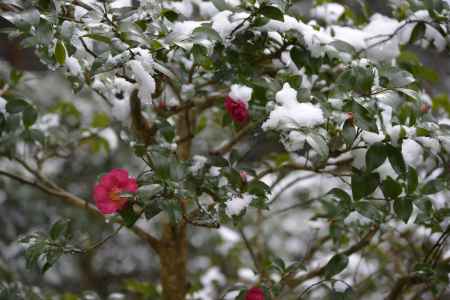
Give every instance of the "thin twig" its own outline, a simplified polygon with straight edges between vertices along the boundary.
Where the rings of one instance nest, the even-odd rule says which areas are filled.
[[[98,57],[96,53],[89,49],[87,45],[82,37],[79,37],[80,42],[81,40],[82,45],[86,52],[87,52],[93,56],[95,58],[97,58]]]
[[[256,125],[256,123],[250,123],[245,126],[234,136],[232,140],[231,140],[226,144],[219,148],[211,151],[210,153],[214,155],[223,155],[227,153],[232,150],[232,149],[241,139],[247,135],[247,133],[251,131]]]
[[[362,239],[350,247],[338,253],[340,255],[350,256],[352,254],[357,252],[365,247],[370,244],[371,241],[379,229],[379,225],[375,223],[370,229],[362,238]],[[321,276],[326,270],[325,266],[323,266],[318,268],[314,269],[300,277],[294,278],[291,276],[285,279],[288,286],[293,289],[305,281],[318,276]]]
[[[257,269],[260,274],[261,272],[261,270],[256,256],[250,243],[241,227],[239,227],[238,230],[240,235],[243,240],[248,251],[251,257],[254,264],[256,271]]]

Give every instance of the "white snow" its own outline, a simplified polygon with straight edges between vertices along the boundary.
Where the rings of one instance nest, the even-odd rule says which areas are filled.
[[[241,195],[233,194],[230,200],[226,202],[226,207],[225,211],[228,216],[231,217],[237,215],[239,215],[242,211],[248,207],[253,199],[253,195],[246,193],[245,193]]]
[[[325,3],[325,4],[314,7],[311,11],[311,16],[315,18],[322,19],[327,23],[329,24],[336,23],[339,18],[341,17],[345,10],[345,9],[341,4],[332,2],[330,3]]]
[[[209,171],[209,175],[213,177],[216,177],[220,175],[220,168],[215,166],[211,166],[213,167],[210,167]]]
[[[172,30],[168,36],[167,35],[167,40],[173,42],[179,42],[187,39],[191,36],[193,31],[197,28],[201,26],[204,22],[198,21],[184,21],[180,22],[175,22],[173,26]]]
[[[427,10],[418,11],[407,20],[399,22],[399,21],[380,14],[375,14],[370,18],[370,22],[364,27],[360,29],[352,27],[332,25],[326,28],[318,27],[314,20],[306,24],[290,16],[284,15],[284,22],[273,20],[261,27],[262,30],[283,32],[291,30],[297,31],[301,33],[308,49],[314,57],[323,55],[327,51],[327,44],[337,40],[345,41],[353,46],[357,51],[367,49],[367,56],[373,60],[382,61],[389,61],[399,55],[399,46],[408,42],[415,23],[404,24],[411,20],[430,20]],[[423,46],[427,46],[432,42],[436,47],[438,51],[443,51],[448,43],[440,34],[437,30],[426,24],[425,40],[421,42]],[[314,15],[318,18],[324,17],[330,24],[336,18],[342,9],[328,4],[328,9],[333,13],[324,15],[326,8],[320,6],[313,11]],[[395,36],[390,37],[395,31]]]
[[[379,134],[367,131],[363,131],[361,134],[362,139],[369,145],[379,142],[381,142],[385,138],[384,134],[381,133]]]
[[[116,8],[131,7],[132,5],[132,1],[130,0],[116,0],[111,3],[111,8]]]
[[[402,154],[406,163],[409,165],[416,167],[417,166],[423,161],[423,150],[421,146],[415,141],[412,139],[407,139],[403,140],[402,147]]]
[[[111,109],[112,116],[117,120],[124,122],[128,121],[130,118],[130,109],[129,102],[124,100],[120,100],[114,99],[114,101],[112,101],[112,105],[113,105]]]
[[[58,114],[54,113],[48,113],[39,118],[37,122],[32,126],[32,128],[41,130],[44,132],[48,131],[49,128],[54,128],[59,126],[60,124],[60,117]]]
[[[248,16],[248,14],[237,14],[233,15],[232,11],[225,10],[218,13],[212,17],[212,28],[225,40],[231,33],[242,21],[242,20]],[[245,28],[243,25],[237,32]]]
[[[207,158],[204,156],[198,155],[194,155],[193,158],[193,162],[189,169],[192,174],[197,175],[199,172],[205,165],[207,161]]]
[[[288,135],[283,137],[281,141],[287,151],[292,152],[299,150],[303,148],[306,140],[306,136],[301,132],[293,130],[288,133]]]
[[[130,50],[135,54],[135,59],[141,63],[144,68],[147,72],[151,72],[153,71],[154,61],[152,56],[149,50],[138,47]]]
[[[6,111],[6,109],[5,109],[7,101],[2,97],[0,95],[0,111],[1,113],[5,113]]]
[[[237,100],[235,101],[240,100],[244,102],[247,106],[248,108],[248,102],[251,98],[253,90],[253,89],[245,85],[233,84],[230,89],[231,89],[229,95],[232,99]]]
[[[291,88],[289,84],[285,83],[282,89],[276,93],[276,100],[277,104],[269,116],[268,120],[265,121],[262,126],[263,130],[273,129],[284,130],[294,129],[303,127],[307,127],[311,128],[324,123],[325,121],[322,110],[319,106],[308,103],[301,103],[297,101],[297,91]]]
[[[67,70],[71,75],[77,77],[82,75],[82,69],[78,60],[78,59],[72,56],[70,56],[66,58],[65,63]]]
[[[439,140],[434,138],[428,137],[417,137],[414,139],[425,147],[428,148],[429,151],[435,155],[440,152],[441,147],[440,146]]]
[[[239,278],[245,282],[256,282],[258,278],[258,276],[252,269],[248,268],[241,268],[238,270],[238,274]]]
[[[136,60],[132,60],[128,62],[128,63],[134,75],[139,87],[138,95],[141,100],[147,103],[151,103],[152,98],[152,94],[155,90],[155,82],[153,78],[144,68],[141,62]]]
[[[357,211],[353,211],[344,219],[344,223],[346,224],[350,224],[354,223],[362,225],[366,225],[371,223],[372,221],[368,218],[362,215],[358,212]]]
[[[118,146],[119,143],[117,135],[114,130],[110,127],[107,127],[99,132],[98,135],[103,138],[108,142],[109,148],[111,150],[116,150]]]

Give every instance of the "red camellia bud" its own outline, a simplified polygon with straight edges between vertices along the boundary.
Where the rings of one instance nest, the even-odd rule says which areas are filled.
[[[225,100],[225,107],[227,111],[235,122],[241,124],[246,122],[249,118],[249,114],[247,105],[244,101],[240,100],[235,100],[231,97],[227,96]]]
[[[252,287],[254,288],[249,289],[246,294],[245,300],[263,300],[265,299],[263,290],[262,289],[257,287]]]
[[[420,106],[420,112],[424,113],[428,113],[430,109],[430,105],[426,103],[422,103]]]

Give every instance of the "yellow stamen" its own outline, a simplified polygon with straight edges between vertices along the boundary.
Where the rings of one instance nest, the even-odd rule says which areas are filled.
[[[121,190],[119,188],[115,187],[110,191],[109,196],[112,201],[120,201],[122,200],[120,194]]]

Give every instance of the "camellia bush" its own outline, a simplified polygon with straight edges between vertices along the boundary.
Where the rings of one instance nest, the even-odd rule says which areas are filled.
[[[0,15],[9,25],[2,31],[23,48],[32,48],[48,72],[24,71],[2,62],[0,73],[0,151],[2,248],[0,264],[0,299],[102,299],[185,299],[391,299],[449,299],[450,254],[447,242],[449,235],[450,101],[440,85],[448,79],[448,68],[441,74],[423,62],[423,57],[449,65],[450,2],[441,0],[413,0],[381,1],[385,14],[372,12],[369,1],[316,1],[309,7],[301,1],[277,0],[185,0],[181,1],[1,0]]]

